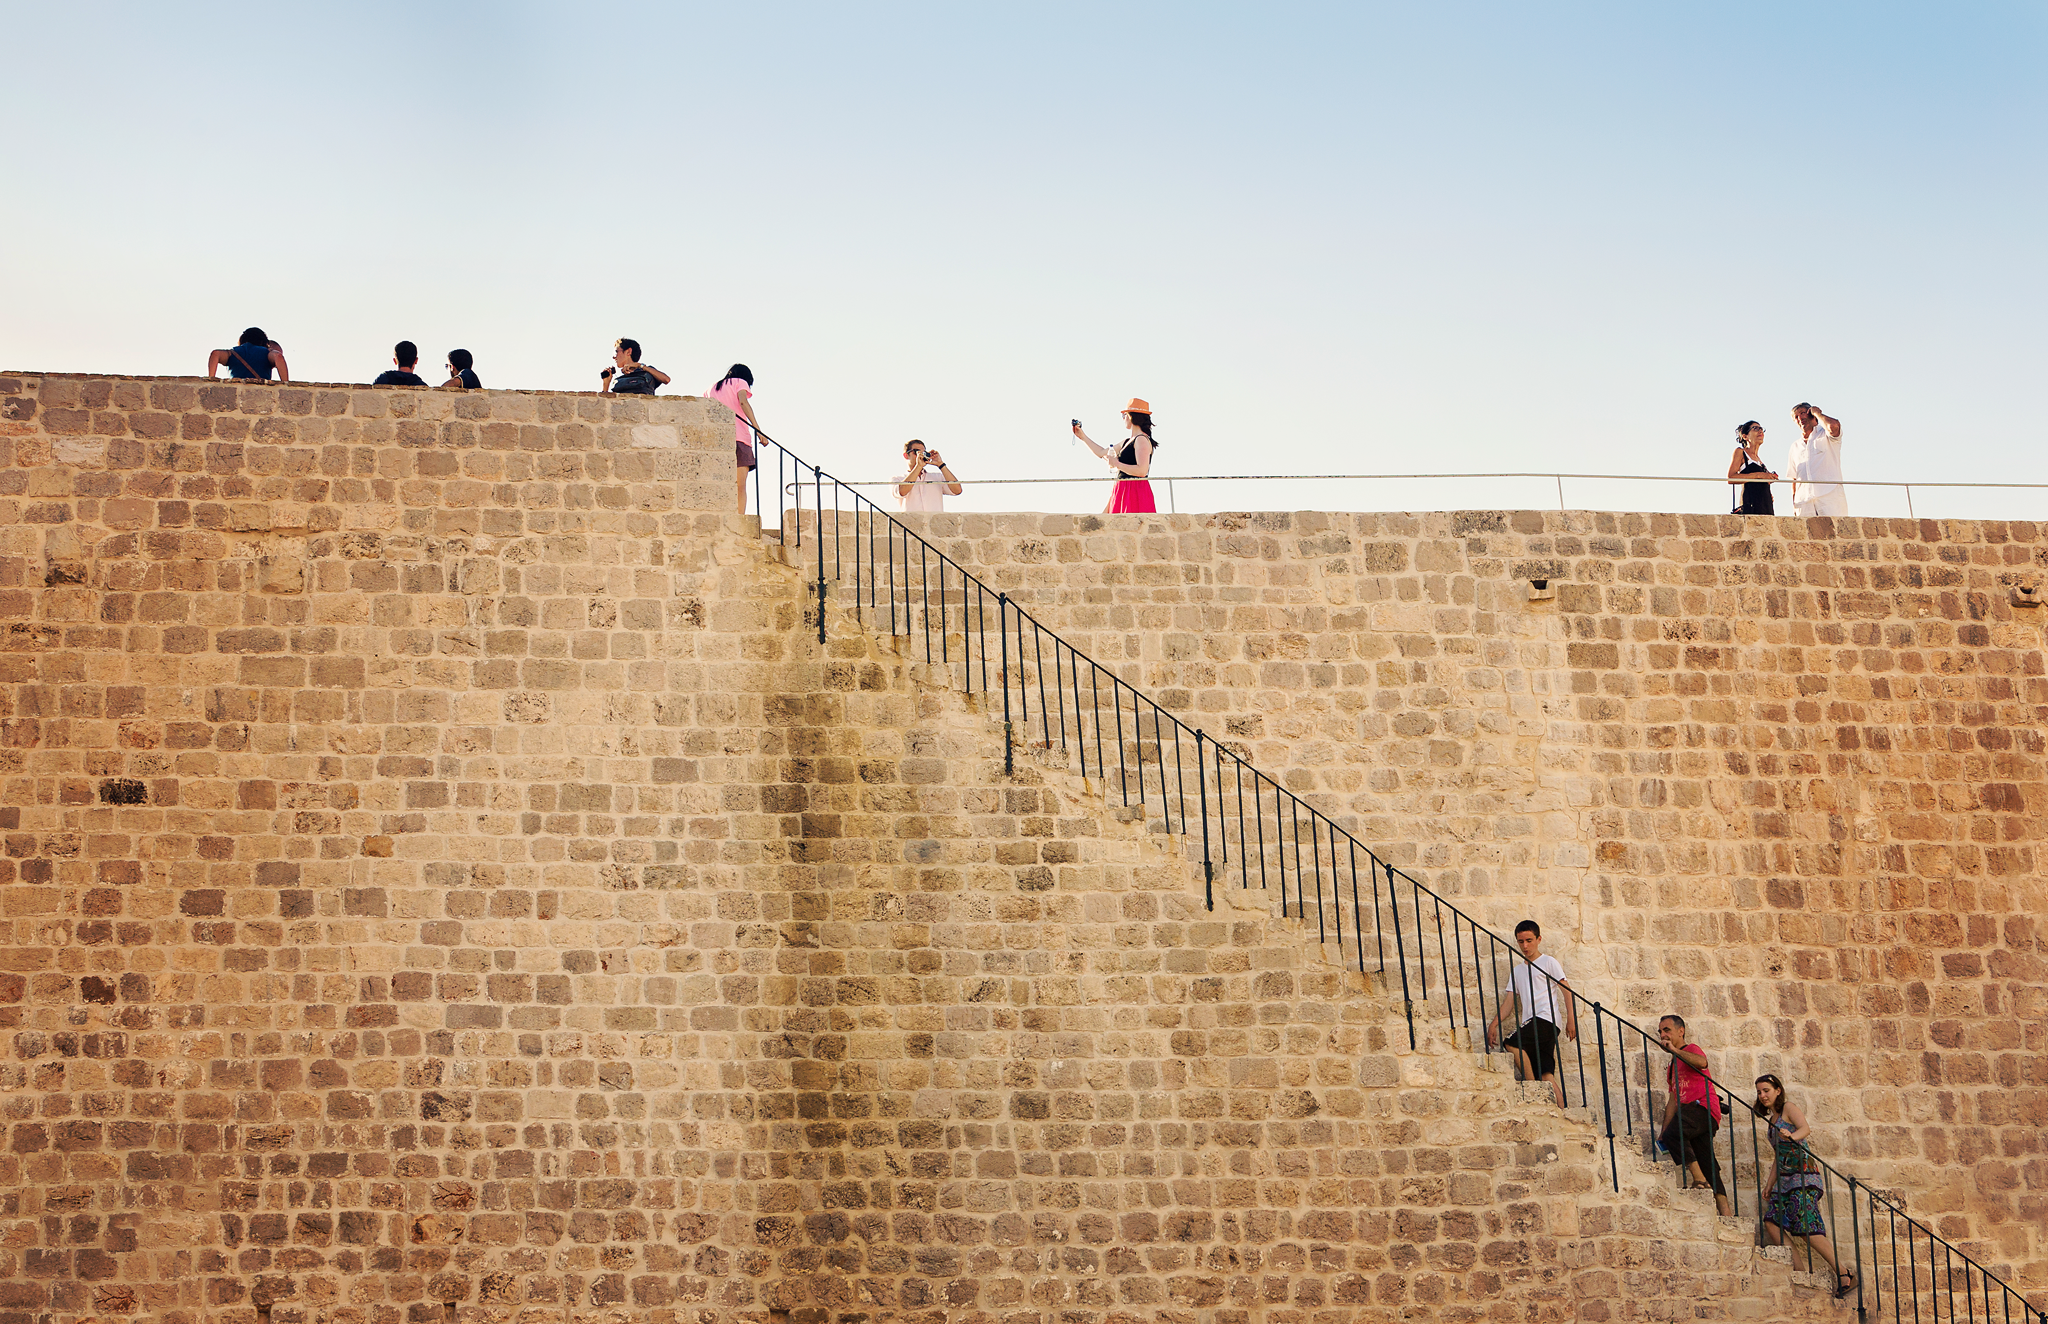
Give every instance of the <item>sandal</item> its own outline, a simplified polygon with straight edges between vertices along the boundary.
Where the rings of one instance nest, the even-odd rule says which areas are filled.
[[[1857,1282],[1854,1274],[1849,1272],[1838,1272],[1838,1286],[1834,1293],[1834,1298],[1839,1300],[1849,1295],[1856,1290]]]

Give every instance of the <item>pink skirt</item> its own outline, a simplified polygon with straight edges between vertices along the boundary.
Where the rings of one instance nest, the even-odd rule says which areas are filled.
[[[1153,492],[1148,481],[1141,479],[1123,479],[1116,483],[1110,513],[1157,513]]]

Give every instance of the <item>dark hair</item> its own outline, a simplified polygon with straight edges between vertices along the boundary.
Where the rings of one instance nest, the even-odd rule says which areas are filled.
[[[1517,937],[1524,931],[1530,932],[1541,939],[1541,929],[1537,922],[1532,919],[1525,919],[1517,924],[1514,929],[1514,933]]]
[[[902,452],[907,456],[912,446],[923,447],[926,445],[919,439],[913,438],[906,442]]]
[[[412,368],[418,361],[418,351],[416,346],[413,342],[406,340],[397,343],[394,347],[394,357],[401,366],[408,369]]]
[[[1758,420],[1750,420],[1738,426],[1736,433],[1738,439],[1746,440],[1750,432],[1760,426]]]
[[[1781,1079],[1775,1073],[1766,1073],[1757,1077],[1755,1084],[1761,1084],[1767,1081],[1775,1086],[1776,1092],[1775,1106],[1767,1107],[1763,1105],[1760,1093],[1752,1110],[1761,1115],[1776,1117],[1782,1115],[1787,1102],[1785,1088]]]
[[[1802,409],[1812,411],[1813,407],[1810,403],[1805,402],[1801,402],[1791,407],[1796,410]]]
[[[620,337],[615,343],[615,348],[626,350],[631,356],[633,362],[638,363],[641,357],[641,345],[635,340]]]
[[[723,385],[726,381],[736,378],[743,380],[750,388],[754,385],[754,377],[751,371],[746,365],[737,363],[732,365],[728,371],[714,387]]]
[[[255,327],[251,327],[244,330],[241,334],[238,344],[245,344],[268,345],[268,338],[262,329]]]
[[[1665,1021],[1669,1021],[1675,1023],[1682,1031],[1686,1029],[1686,1023],[1683,1017],[1675,1013],[1662,1015],[1659,1019],[1660,1026]]]
[[[1149,441],[1153,439],[1152,424],[1152,415],[1148,412],[1128,412],[1128,416],[1132,424],[1136,426],[1142,431]]]
[[[454,349],[448,352],[447,358],[449,365],[459,372],[473,369],[473,357],[470,352],[465,349]]]

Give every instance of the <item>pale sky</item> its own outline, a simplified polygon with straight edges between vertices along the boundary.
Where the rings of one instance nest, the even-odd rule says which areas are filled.
[[[2048,4],[1951,4],[826,4],[588,7],[524,5],[57,6],[0,0],[10,61],[0,94],[10,168],[0,196],[0,369],[192,374],[250,323],[282,342],[298,379],[367,382],[408,337],[437,374],[449,347],[469,347],[488,386],[590,390],[616,336],[634,336],[681,390],[701,392],[736,359],[754,368],[763,427],[842,478],[889,478],[908,436],[942,446],[961,477],[1088,477],[1087,486],[971,489],[955,508],[1099,510],[1108,472],[1066,435],[1071,416],[1107,441],[1128,396],[1154,402],[1161,478],[1174,474],[1548,471],[1721,476],[1742,420],[1766,423],[1765,460],[1782,465],[1792,403],[1808,398],[1843,419],[1849,478],[2048,483],[2042,398]],[[1414,509],[1557,505],[1552,482],[1175,484],[1179,509]],[[1725,511],[1722,485],[1574,483],[1572,507]],[[2048,518],[2048,491],[1921,491],[1917,514]],[[1852,513],[1905,514],[1903,495],[1851,489]]]

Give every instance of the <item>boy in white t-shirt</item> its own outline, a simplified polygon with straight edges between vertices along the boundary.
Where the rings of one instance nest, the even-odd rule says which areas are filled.
[[[1486,1025],[1486,1043],[1492,1048],[1499,1029],[1512,1009],[1516,1014],[1518,1029],[1500,1044],[1513,1054],[1519,1079],[1540,1079],[1550,1082],[1558,1105],[1564,1107],[1565,1097],[1556,1073],[1557,1044],[1560,1025],[1567,1036],[1576,1041],[1575,1004],[1559,961],[1541,952],[1541,929],[1535,920],[1523,920],[1515,928],[1515,939],[1524,959],[1514,959],[1508,989],[1503,993],[1496,1014]]]

